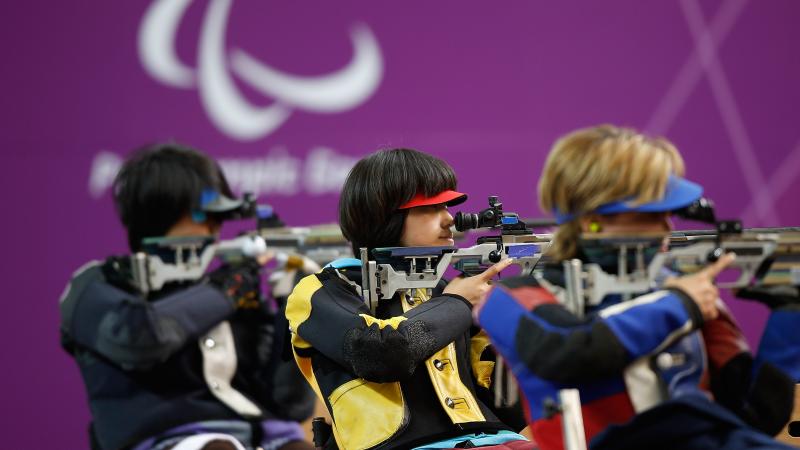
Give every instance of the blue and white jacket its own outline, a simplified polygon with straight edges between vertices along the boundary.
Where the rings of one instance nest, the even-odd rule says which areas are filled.
[[[611,425],[626,422],[636,415],[672,399],[691,396],[712,397],[751,425],[773,435],[785,425],[791,413],[794,385],[800,374],[800,308],[772,312],[757,358],[753,358],[735,321],[720,302],[721,313],[718,319],[704,323],[699,307],[679,289],[660,290],[624,302],[617,296],[608,296],[597,309],[580,318],[566,310],[553,294],[531,277],[520,277],[505,281],[491,292],[478,317],[496,349],[510,365],[526,398],[527,414],[535,439],[542,449],[562,448],[560,419],[552,409],[560,389],[577,388],[580,392],[587,439],[591,438]]]

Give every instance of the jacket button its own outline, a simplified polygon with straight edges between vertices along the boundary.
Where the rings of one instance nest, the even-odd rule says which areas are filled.
[[[455,408],[455,404],[454,400],[449,397],[448,396],[445,400],[445,404],[449,407],[451,408]]]
[[[436,359],[433,363],[434,367],[438,370],[441,371],[444,369],[445,363],[444,363],[440,360]]]
[[[684,354],[680,354],[660,353],[656,358],[656,364],[660,370],[667,370],[676,366],[685,364],[686,359]]]
[[[209,337],[204,340],[204,343],[205,347],[210,349],[215,347],[216,345],[216,343],[214,339]]]

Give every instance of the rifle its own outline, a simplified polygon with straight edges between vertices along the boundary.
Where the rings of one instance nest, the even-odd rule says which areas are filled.
[[[675,249],[675,254],[680,253],[679,248],[696,247],[695,251],[686,251],[676,262],[683,273],[695,271],[704,253],[708,262],[715,260],[724,252],[735,252],[737,257],[734,267],[743,269],[739,279],[730,283],[719,283],[720,287],[738,288],[786,285],[800,286],[800,227],[764,228],[741,229],[739,222],[727,222],[722,225],[723,230],[692,230],[672,233],[670,247]],[[717,248],[711,253],[700,251],[708,248],[710,243]]]
[[[245,235],[231,240],[215,241],[214,236],[145,238],[142,244],[151,251],[138,252],[130,256],[132,281],[134,286],[143,294],[159,290],[168,282],[199,280],[203,276],[215,256],[227,262],[234,262],[249,258],[256,259],[265,254],[267,249],[264,240],[256,236]],[[161,255],[170,255],[173,262],[165,262]]]
[[[250,259],[263,258],[266,251],[265,240],[256,236],[243,235],[234,239],[219,241],[213,236],[159,237],[149,237],[142,240],[143,250],[135,253],[129,257],[131,270],[130,277],[132,285],[144,295],[160,289],[168,282],[190,281],[200,279],[216,256],[229,263]],[[191,213],[198,220],[205,220],[210,217],[220,222],[258,217],[272,214],[272,208],[266,205],[258,205],[255,196],[251,193],[244,193],[241,200],[228,199],[223,196],[213,195],[213,200],[202,208]]]
[[[279,296],[289,293],[294,286],[294,276],[299,269],[306,273],[313,273],[320,270],[320,266],[336,259],[352,255],[352,251],[334,224],[308,227],[260,227],[254,232],[247,232],[233,239],[217,241],[214,236],[147,238],[143,240],[144,251],[131,255],[131,273],[134,286],[143,294],[160,289],[169,282],[199,280],[216,257],[227,263],[236,263],[245,259],[264,260],[274,259],[277,263],[269,279],[274,295]]]
[[[458,212],[455,217],[455,226],[458,231],[481,228],[500,231],[499,235],[482,236],[477,239],[477,244],[466,249],[453,246],[423,247],[397,247],[369,249],[365,248],[359,249],[362,268],[362,295],[373,314],[380,299],[391,298],[400,290],[432,289],[436,287],[450,266],[468,276],[483,272],[487,267],[504,259],[512,258],[515,264],[520,266],[523,274],[530,274],[550,241],[550,235],[537,235],[514,213],[505,213],[497,197],[493,196],[489,198],[489,208],[475,214]]]
[[[663,281],[665,269],[681,274],[696,272],[728,252],[734,252],[737,257],[728,269],[738,271],[738,275],[734,280],[716,283],[720,288],[757,290],[779,286],[794,287],[800,285],[800,227],[743,229],[738,221],[718,221],[716,230],[694,230],[673,232],[669,237],[669,251],[657,252],[661,234],[641,234],[624,237],[599,233],[582,242],[617,254],[617,274],[608,274],[597,264],[585,264],[577,259],[564,261],[565,285],[563,289],[551,285],[538,273],[537,278],[552,290],[573,313],[583,316],[586,306],[597,306],[607,294],[621,294],[626,297],[646,292],[659,287]]]
[[[286,227],[270,205],[257,205],[255,196],[245,192],[239,206],[221,213],[205,212],[220,221],[256,218],[256,230],[242,233],[235,239],[218,241],[212,236],[147,238],[143,240],[144,251],[138,252],[130,257],[133,284],[144,294],[162,288],[167,282],[196,280],[202,277],[215,257],[229,263],[237,262],[247,258],[265,261],[274,258],[278,263],[270,278],[270,283],[282,291],[293,288],[292,280],[297,269],[302,269],[306,274],[320,270],[320,266],[339,258],[353,255],[336,224],[307,227]]]

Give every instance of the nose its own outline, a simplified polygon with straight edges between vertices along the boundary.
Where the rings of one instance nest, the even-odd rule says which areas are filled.
[[[454,218],[446,208],[442,208],[441,219],[441,227],[445,229],[449,229],[454,223]]]

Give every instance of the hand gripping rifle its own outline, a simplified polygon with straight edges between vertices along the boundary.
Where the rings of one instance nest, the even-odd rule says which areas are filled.
[[[374,313],[380,299],[392,298],[399,290],[434,289],[450,266],[469,276],[483,272],[487,267],[504,259],[512,258],[515,264],[521,267],[523,274],[530,274],[550,240],[550,235],[535,235],[515,213],[504,213],[497,197],[489,197],[489,207],[477,214],[456,213],[455,226],[458,231],[474,228],[499,230],[501,234],[479,237],[476,245],[466,248],[459,248],[454,246],[377,248],[370,252],[366,247],[360,250],[362,269],[362,291],[365,302]]]

